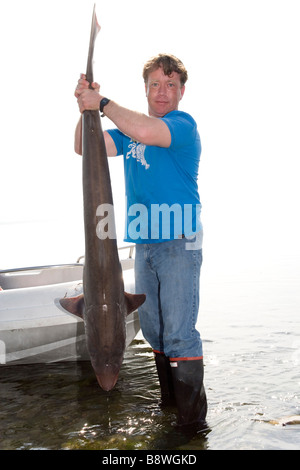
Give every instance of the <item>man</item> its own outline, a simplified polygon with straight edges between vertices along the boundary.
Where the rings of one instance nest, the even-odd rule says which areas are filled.
[[[125,108],[101,95],[98,83],[92,83],[93,90],[88,89],[89,85],[82,74],[75,92],[81,114],[86,109],[101,110],[118,128],[104,132],[108,157],[124,154],[124,164],[127,207],[127,223],[125,240],[136,243],[135,273],[136,277],[136,291],[146,293],[146,301],[139,310],[142,333],[153,349],[162,393],[162,404],[171,404],[175,399],[178,410],[178,422],[179,426],[204,425],[207,409],[206,397],[203,382],[203,360],[202,343],[199,332],[195,328],[198,313],[200,268],[202,263],[202,228],[200,220],[200,201],[197,184],[198,171],[201,149],[200,139],[195,121],[189,114],[178,111],[179,103],[183,96],[188,75],[183,63],[174,56],[161,54],[145,63],[143,75],[148,106],[148,116]],[[81,118],[75,131],[75,151],[81,155]]]

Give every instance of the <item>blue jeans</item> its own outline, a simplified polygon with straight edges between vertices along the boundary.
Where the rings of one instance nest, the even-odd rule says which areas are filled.
[[[199,293],[200,271],[202,260],[202,232],[200,232],[200,241],[195,242],[196,236],[193,240],[185,238],[158,243],[136,245],[135,269],[136,279],[136,293],[146,293],[146,301],[139,309],[140,324],[144,336],[154,350],[163,353],[171,358],[199,358],[203,356],[200,334],[195,327],[197,320],[199,305]]]

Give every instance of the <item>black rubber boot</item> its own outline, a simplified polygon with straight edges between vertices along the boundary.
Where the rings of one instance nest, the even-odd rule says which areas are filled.
[[[172,406],[176,405],[172,375],[172,373],[169,358],[162,353],[155,352],[155,359],[158,376],[160,384],[161,392],[161,406]]]
[[[178,412],[178,426],[185,427],[191,426],[195,427],[197,426],[199,430],[207,428],[206,418],[207,410],[207,404],[206,395],[203,383],[204,370],[202,359],[198,359],[194,360],[184,360],[172,361],[171,365],[175,395]]]

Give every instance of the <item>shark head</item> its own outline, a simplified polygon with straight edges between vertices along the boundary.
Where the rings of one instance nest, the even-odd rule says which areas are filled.
[[[108,391],[114,387],[118,379],[120,369],[122,365],[126,344],[126,316],[134,311],[145,301],[146,297],[144,294],[131,294],[124,292],[119,302],[113,301],[96,305],[85,306],[85,300],[82,294],[76,297],[60,299],[60,303],[63,308],[71,313],[79,316],[84,319],[85,325],[85,329],[86,343],[92,366],[96,376],[98,383],[103,390]]]
[[[114,366],[110,364],[106,364],[104,368],[102,369],[101,373],[95,373],[98,383],[103,390],[105,391],[109,391],[113,389],[118,379],[119,371],[119,369],[116,370]]]
[[[101,388],[106,391],[110,390],[115,386],[123,360],[126,344],[126,317],[123,306],[116,302],[112,302],[99,305],[94,305],[86,308],[84,314],[86,341],[91,363],[98,382]]]

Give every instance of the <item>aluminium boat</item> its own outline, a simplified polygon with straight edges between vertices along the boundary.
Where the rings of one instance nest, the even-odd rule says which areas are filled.
[[[0,364],[12,365],[17,364],[45,363],[71,361],[85,361],[90,359],[86,347],[84,321],[79,317],[68,312],[60,305],[59,300],[64,297],[69,297],[81,294],[83,289],[82,283],[83,265],[81,256],[74,264],[39,266],[23,268],[0,270]],[[125,257],[119,256],[123,271],[124,287],[127,292],[134,293],[134,260],[132,255],[134,246],[119,248],[119,254],[124,250],[129,250],[129,254]],[[130,344],[137,334],[140,328],[137,310],[127,316],[126,325],[126,347]]]

